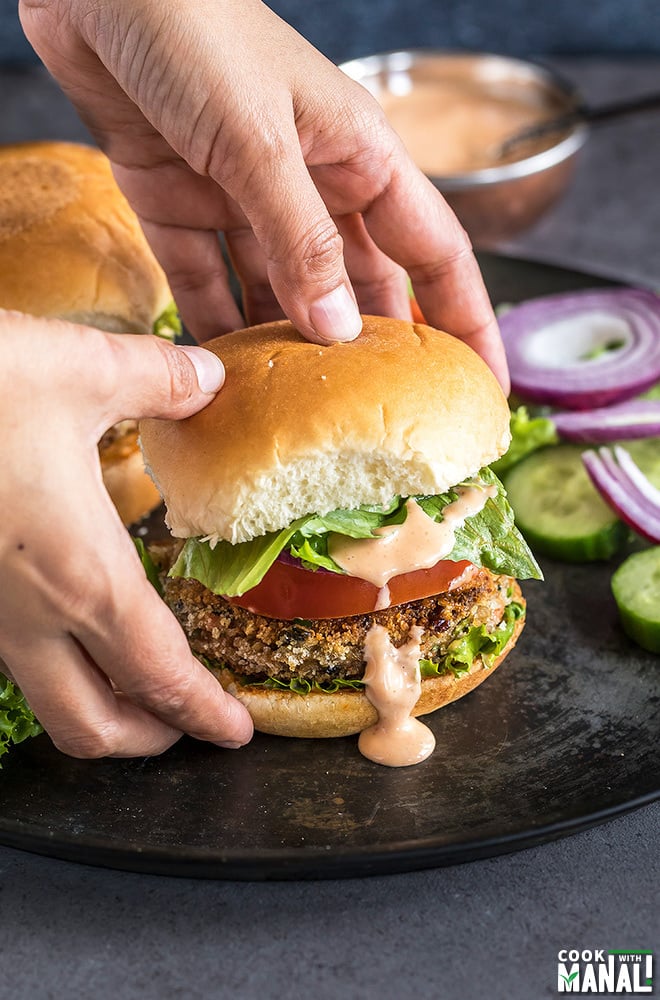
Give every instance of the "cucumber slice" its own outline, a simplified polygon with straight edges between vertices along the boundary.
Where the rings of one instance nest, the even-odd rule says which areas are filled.
[[[629,556],[613,574],[611,585],[623,628],[630,638],[642,647],[655,653],[660,653],[660,545]]]
[[[514,467],[504,478],[504,484],[516,516],[516,522],[533,551],[567,562],[583,562],[608,559],[616,552],[626,537],[626,528],[600,496],[591,482],[581,459],[582,448],[568,443],[536,452]]]

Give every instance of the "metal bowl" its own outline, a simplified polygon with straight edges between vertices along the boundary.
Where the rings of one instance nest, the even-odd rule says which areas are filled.
[[[521,113],[536,121],[561,115],[580,107],[579,95],[572,85],[549,69],[531,62],[488,54],[463,54],[424,49],[376,54],[342,64],[341,69],[371,92],[402,136],[418,165],[424,170],[455,211],[476,246],[488,247],[519,233],[530,226],[559,199],[569,184],[578,152],[587,137],[587,128],[582,122],[527,145],[518,146],[506,160],[500,160],[498,146],[485,135],[484,125],[490,129],[494,121],[483,117],[486,108],[498,109],[498,127],[508,124],[506,118],[510,111],[510,135],[519,129]],[[473,146],[481,135],[484,140],[481,159],[472,152],[461,160],[461,143]],[[441,134],[450,119],[462,122],[458,132]],[[434,168],[434,162],[447,162],[446,152],[452,150],[452,163],[446,168]]]

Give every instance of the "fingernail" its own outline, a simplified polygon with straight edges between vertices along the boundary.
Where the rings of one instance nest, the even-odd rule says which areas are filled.
[[[194,346],[179,346],[177,349],[185,353],[195,368],[198,384],[201,391],[210,394],[215,394],[223,385],[225,378],[225,369],[220,359],[213,353],[206,349]]]
[[[362,321],[356,303],[345,285],[341,285],[311,305],[310,310],[310,320],[318,336],[329,342],[341,342],[352,341],[358,336],[362,328]]]
[[[227,741],[217,742],[218,746],[225,748],[234,750],[239,749],[244,745],[239,742]]]

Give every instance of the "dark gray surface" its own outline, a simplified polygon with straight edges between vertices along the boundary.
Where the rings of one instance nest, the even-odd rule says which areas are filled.
[[[556,957],[559,947],[655,948],[657,962],[660,925],[658,910],[660,807],[656,804],[585,833],[518,854],[435,871],[346,882],[262,885],[194,881],[102,871],[0,848],[0,903],[3,967],[0,996],[125,998],[186,997],[375,997],[395,1000],[415,994],[449,1000],[535,1000],[556,995]],[[532,233],[515,243],[516,251],[652,282],[660,276],[660,201],[656,195],[660,160],[660,129],[639,120],[610,126],[594,137],[569,197]],[[3,100],[2,139],[52,134],[80,138],[79,128],[43,81],[3,77],[0,82]],[[625,63],[566,61],[561,63],[594,99],[605,100],[658,86],[660,61]],[[4,971],[8,965],[17,972],[11,986]],[[26,105],[21,96],[29,90],[33,101]]]
[[[660,53],[660,6],[656,0],[552,0],[413,0],[271,0],[269,5],[333,60],[339,61],[373,52],[403,47],[424,46],[486,50],[525,56],[531,52],[562,53]],[[17,0],[0,0],[0,61],[34,58],[21,33],[16,12]]]
[[[19,985],[10,991],[6,972],[0,990],[3,1000],[85,998],[100,1000],[200,1000],[208,998],[279,1000],[413,1000],[539,1000],[556,996],[557,952],[562,947],[648,947],[657,949],[660,930],[657,905],[659,804],[591,831],[520,854],[437,871],[337,882],[259,884],[203,882],[94,870],[4,849],[0,853],[3,964],[10,959]]]

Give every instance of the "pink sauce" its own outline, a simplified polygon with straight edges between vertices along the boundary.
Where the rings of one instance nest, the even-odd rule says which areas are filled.
[[[374,623],[367,634],[364,650],[366,669],[363,679],[367,696],[378,712],[378,721],[360,734],[358,744],[361,753],[374,762],[392,767],[410,766],[425,760],[434,750],[435,738],[430,729],[411,715],[421,693],[421,680],[419,664],[422,629],[416,626],[411,628],[408,642],[398,649],[394,647],[385,628]]]
[[[455,488],[459,498],[444,509],[442,521],[436,522],[411,498],[406,503],[407,517],[403,524],[378,528],[374,538],[354,539],[334,534],[330,535],[328,546],[329,556],[348,574],[366,580],[380,589],[393,577],[420,569],[430,568],[450,553],[454,545],[455,532],[468,517],[479,512],[497,489],[492,486],[486,487],[467,486]]]

